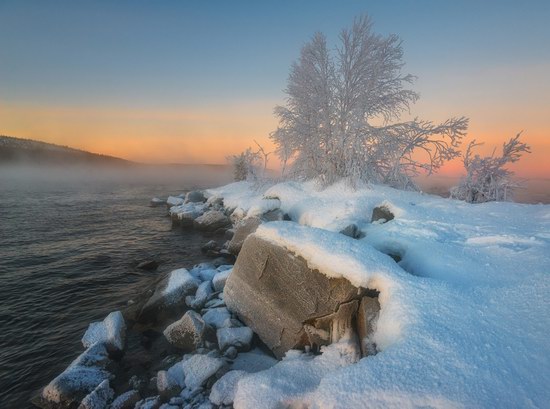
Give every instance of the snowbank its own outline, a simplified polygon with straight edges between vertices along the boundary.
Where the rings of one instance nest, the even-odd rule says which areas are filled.
[[[237,386],[235,404],[236,408],[271,407],[289,405],[315,407],[372,407],[544,407],[550,399],[550,343],[547,334],[550,323],[550,206],[503,203],[468,204],[448,199],[376,186],[354,190],[342,183],[321,190],[313,183],[288,182],[256,190],[245,181],[208,191],[211,196],[223,197],[226,206],[257,214],[262,203],[273,207],[275,202],[294,222],[273,222],[262,225],[255,234],[274,242],[305,258],[310,266],[331,277],[346,277],[355,285],[379,289],[381,309],[374,337],[380,353],[352,364],[338,344],[329,347],[318,357],[298,352],[267,370],[241,378]],[[387,223],[370,223],[372,209],[381,205],[388,207],[396,217]],[[336,232],[354,222],[366,236],[358,241]],[[394,255],[398,263],[385,254]]]

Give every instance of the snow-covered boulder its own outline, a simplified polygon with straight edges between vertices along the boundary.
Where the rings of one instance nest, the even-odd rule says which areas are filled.
[[[168,326],[164,331],[164,335],[171,344],[187,352],[190,352],[195,350],[206,341],[215,341],[215,334],[213,330],[203,319],[199,314],[193,311],[187,311],[181,319]]]
[[[186,196],[185,201],[188,202],[195,203],[199,203],[206,202],[206,197],[205,197],[203,192],[201,191],[195,190],[187,193]]]
[[[230,371],[224,375],[213,385],[210,393],[209,398],[212,403],[216,405],[232,405],[234,400],[235,394],[235,390],[237,386],[238,381],[247,374],[245,371],[238,371]]]
[[[252,342],[253,332],[249,327],[235,327],[231,328],[222,328],[218,329],[216,333],[219,347],[220,351],[224,351],[231,346],[235,347],[239,351],[248,351]]]
[[[223,212],[215,210],[210,210],[195,219],[193,224],[196,229],[200,230],[213,232],[221,228],[227,227],[232,223],[229,219]]]
[[[208,380],[226,369],[227,365],[224,359],[204,355],[192,355],[191,357],[182,363],[182,365],[185,375],[185,383],[188,388],[192,389],[197,388],[206,384]]]
[[[142,308],[138,319],[141,322],[158,322],[172,315],[182,312],[185,308],[185,297],[195,292],[200,284],[199,280],[188,272],[185,268],[174,270],[164,277],[156,287],[154,293]]]
[[[120,311],[110,312],[102,322],[95,322],[90,324],[82,339],[82,343],[86,349],[97,343],[101,343],[105,345],[108,350],[116,352],[124,349],[126,330],[126,325],[122,314]]]
[[[109,380],[106,379],[102,382],[89,394],[83,399],[77,409],[106,409],[109,403],[113,398],[114,394],[113,390],[109,387]]]
[[[251,217],[240,221],[235,227],[235,232],[228,246],[228,251],[236,256],[240,251],[245,239],[251,234],[255,232],[258,227],[261,223],[260,218],[256,217]]]
[[[309,268],[305,259],[296,256],[283,247],[252,234],[246,239],[232,272],[227,281],[224,291],[224,299],[229,309],[237,314],[242,321],[258,334],[264,343],[280,358],[290,349],[302,348],[307,345],[317,348],[310,336],[314,319],[334,313],[340,305],[360,297],[362,290],[352,285],[348,280],[341,278],[330,278],[323,274]],[[335,327],[326,323],[322,323],[331,330]]]
[[[45,408],[66,408],[73,407],[105,380],[109,379],[110,373],[104,369],[109,361],[107,350],[103,344],[94,344],[72,362],[67,369],[50,382],[33,401],[36,405]]]

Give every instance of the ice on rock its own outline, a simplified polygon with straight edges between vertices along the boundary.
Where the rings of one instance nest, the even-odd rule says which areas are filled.
[[[189,359],[183,362],[182,365],[185,376],[185,385],[191,389],[197,388],[205,384],[210,378],[214,376],[227,365],[224,359],[212,357],[205,355],[192,355]]]
[[[108,354],[104,344],[95,344],[87,350],[73,361],[66,370],[51,381],[42,391],[40,396],[45,402],[69,406],[73,402],[78,402],[95,389],[100,383],[109,378],[110,374],[104,369],[108,361]]]
[[[212,403],[216,405],[229,405],[233,404],[234,399],[237,385],[240,379],[248,373],[244,371],[234,370],[228,372],[224,375],[213,385],[210,393],[209,398]]]
[[[114,395],[113,391],[109,385],[109,380],[106,379],[102,382],[89,394],[82,400],[78,408],[79,409],[106,409],[108,404],[112,399]]]
[[[224,327],[227,320],[231,318],[231,314],[226,307],[220,307],[218,308],[213,308],[208,310],[202,317],[205,322],[211,326],[215,328],[220,328]]]
[[[120,311],[110,312],[102,322],[95,322],[90,324],[82,339],[82,343],[86,349],[97,343],[102,343],[106,345],[108,349],[122,351],[124,347],[126,329],[126,325],[122,314]]]
[[[228,347],[233,346],[239,351],[245,351],[249,350],[253,335],[253,331],[248,327],[242,326],[244,327],[228,328],[221,328],[217,330],[217,334],[218,344],[221,351],[225,351]]]
[[[166,371],[169,378],[179,385],[181,388],[185,387],[185,375],[183,367],[183,362],[185,361],[180,361],[175,364]]]
[[[232,271],[232,268],[230,268],[217,273],[212,279],[212,284],[213,286],[215,291],[218,292],[223,291],[226,282],[228,278]]]

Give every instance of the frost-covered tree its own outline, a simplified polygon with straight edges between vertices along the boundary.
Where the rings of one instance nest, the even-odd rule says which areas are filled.
[[[473,203],[480,203],[490,201],[508,201],[513,199],[513,190],[519,186],[512,178],[513,172],[505,168],[506,165],[518,161],[523,153],[530,153],[530,147],[526,144],[520,141],[521,132],[504,144],[503,145],[501,156],[495,156],[495,151],[489,156],[482,157],[473,154],[473,149],[477,146],[483,145],[474,140],[469,143],[463,161],[466,172],[466,176],[461,180],[459,185],[451,189],[451,197]]]
[[[261,158],[258,152],[254,152],[251,148],[247,148],[246,150],[236,155],[232,155],[227,158],[233,166],[234,181],[241,181],[251,179],[255,179],[257,176],[257,170]]]
[[[341,32],[336,50],[329,50],[325,36],[319,32],[302,48],[299,60],[292,64],[288,80],[286,105],[274,108],[280,125],[271,135],[284,166],[291,162],[291,175],[304,179],[320,178],[326,183],[331,183],[343,177],[388,184],[404,188],[412,187],[411,177],[420,170],[435,171],[446,161],[460,155],[458,148],[466,131],[468,122],[467,118],[452,118],[441,124],[416,119],[398,123],[400,117],[418,98],[418,94],[406,88],[415,78],[410,75],[402,75],[403,53],[399,37],[392,35],[385,37],[373,33],[371,21],[365,16],[355,20],[352,28]],[[425,155],[417,155],[417,151],[423,151]]]

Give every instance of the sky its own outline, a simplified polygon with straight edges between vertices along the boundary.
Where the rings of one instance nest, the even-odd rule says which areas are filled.
[[[411,116],[438,122],[454,116],[470,117],[469,138],[484,142],[479,153],[489,153],[520,131],[533,152],[512,167],[520,177],[550,177],[550,2],[546,1],[274,1],[78,1],[0,0],[0,134],[35,139],[150,163],[225,163],[227,155],[235,154],[257,142],[272,150],[268,134],[278,126],[272,108],[285,102],[284,90],[291,63],[298,57],[301,48],[317,30],[325,33],[333,46],[341,29],[350,26],[355,17],[367,13],[373,20],[376,33],[399,35],[403,42],[405,71],[419,77],[412,88],[422,97],[411,109]],[[443,174],[460,174],[460,163],[455,161],[442,170]]]

